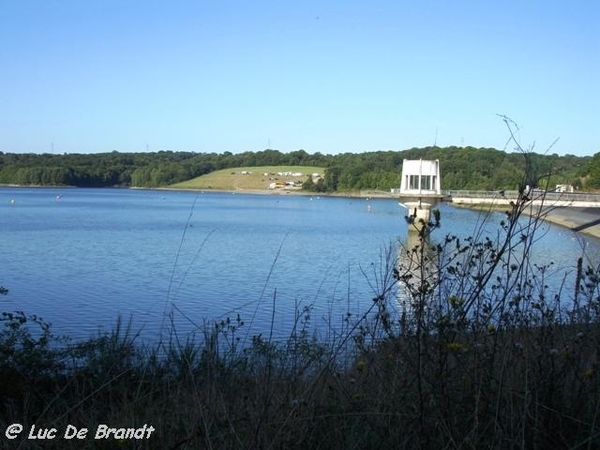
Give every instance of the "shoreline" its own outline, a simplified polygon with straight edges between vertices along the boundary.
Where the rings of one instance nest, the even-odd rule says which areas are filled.
[[[301,190],[276,190],[254,189],[207,189],[185,188],[155,187],[157,188],[147,187],[128,187],[128,189],[185,192],[220,193],[259,195],[284,196],[290,195],[312,197],[318,196],[325,197],[358,198],[368,198],[395,199],[394,195],[385,191],[367,190],[362,191],[342,192],[335,193],[327,192],[313,192]]]
[[[590,207],[561,207],[546,206],[541,208],[533,206],[523,213],[531,217],[538,217],[544,221],[561,227],[572,232],[581,234],[598,239],[600,239],[600,208]],[[458,204],[448,203],[455,207],[475,210],[483,212],[490,211],[502,212],[508,209],[503,205],[490,206],[489,204]]]
[[[581,233],[595,238],[600,239],[600,208],[586,207],[588,208],[578,207],[557,207],[542,212],[542,219],[567,229],[576,233]],[[574,214],[576,210],[578,214]]]

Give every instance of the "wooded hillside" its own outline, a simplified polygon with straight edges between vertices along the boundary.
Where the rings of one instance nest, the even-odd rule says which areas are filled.
[[[35,185],[64,185],[86,187],[125,186],[152,187],[166,186],[218,170],[234,167],[296,165],[325,167],[325,178],[318,184],[307,183],[306,189],[329,192],[369,189],[386,190],[399,186],[403,159],[440,159],[443,189],[515,189],[521,181],[524,168],[524,156],[518,153],[509,153],[491,148],[453,147],[442,148],[434,146],[400,151],[381,151],[356,154],[348,153],[334,155],[310,154],[303,150],[286,153],[274,150],[234,154],[227,152],[221,154],[163,151],[151,153],[123,153],[115,152],[96,154],[26,154],[0,153],[0,184]],[[579,189],[600,187],[600,153],[592,157],[586,157],[531,154],[535,179],[542,185],[572,184]]]

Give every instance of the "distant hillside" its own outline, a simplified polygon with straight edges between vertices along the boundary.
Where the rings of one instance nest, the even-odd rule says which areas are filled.
[[[519,153],[509,153],[489,148],[457,147],[427,147],[394,152],[390,151],[358,154],[344,154],[335,156],[326,171],[326,189],[333,191],[368,189],[378,189],[383,190],[399,186],[403,159],[439,159],[443,189],[467,189],[480,190],[515,189],[523,180],[525,168],[525,157]],[[530,183],[543,185],[572,184],[579,188],[583,187],[583,179],[589,169],[589,157],[585,157],[531,154]]]
[[[243,190],[270,190],[274,191],[299,189],[309,176],[314,179],[324,176],[324,168],[307,166],[260,166],[256,167],[248,166],[220,170],[186,181],[174,184],[170,187],[185,189]],[[320,174],[313,178],[312,174]]]
[[[382,151],[362,153],[346,153],[334,155],[310,154],[303,150],[286,153],[273,150],[235,154],[228,152],[220,154],[164,151],[152,153],[124,153],[114,152],[98,154],[22,154],[0,153],[0,184],[35,185],[45,186],[58,185],[89,187],[117,186],[164,187],[190,180],[225,169],[232,171],[242,168],[258,173],[272,172],[258,167],[297,166],[311,167],[311,171],[324,172],[324,178],[304,187],[312,190],[330,192],[363,190],[367,189],[384,190],[399,186],[403,159],[440,159],[442,189],[514,189],[522,181],[525,168],[524,156],[519,153],[509,153],[491,148],[451,147],[442,148],[434,146],[400,151]],[[600,154],[588,157],[530,154],[531,167],[528,176],[530,183],[543,185],[572,184],[578,189],[600,188]],[[214,179],[210,185],[217,189],[218,183]],[[251,178],[236,180],[250,183]]]

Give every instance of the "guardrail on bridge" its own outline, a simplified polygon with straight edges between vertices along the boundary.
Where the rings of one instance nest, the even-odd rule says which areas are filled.
[[[539,190],[535,190],[531,192],[532,204],[538,204],[543,203],[549,206],[594,207],[600,207],[600,194],[586,193],[571,193],[547,192]],[[507,204],[518,198],[518,191],[487,191],[465,190],[449,190],[445,192],[447,198],[454,203],[470,204],[483,203],[488,203]]]

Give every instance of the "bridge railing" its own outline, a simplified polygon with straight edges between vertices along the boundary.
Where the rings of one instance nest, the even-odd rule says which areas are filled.
[[[540,190],[535,190],[530,194],[533,199],[544,197],[546,201],[567,201],[596,203],[600,204],[600,194],[588,193],[551,192],[547,192]],[[516,199],[519,193],[515,190],[497,191],[463,190],[447,190],[445,193],[447,197],[454,198],[498,198]]]

